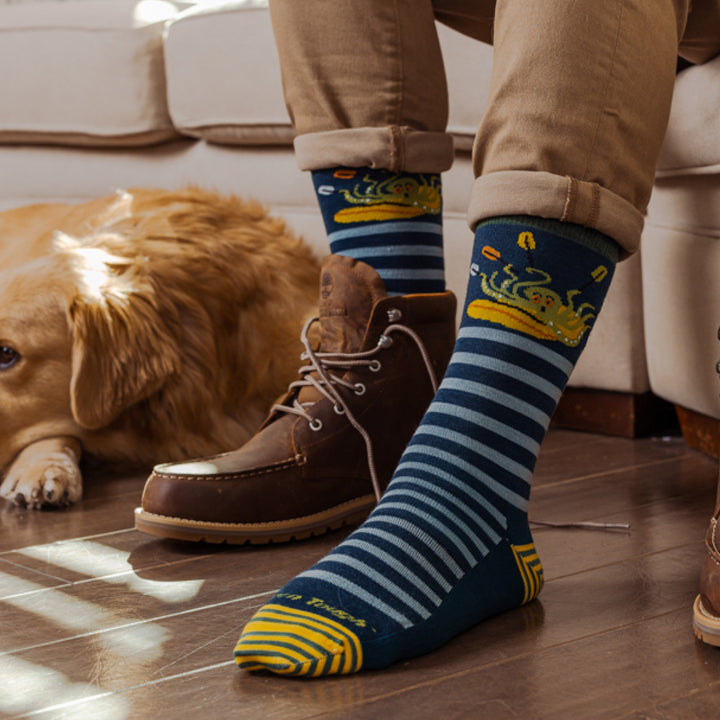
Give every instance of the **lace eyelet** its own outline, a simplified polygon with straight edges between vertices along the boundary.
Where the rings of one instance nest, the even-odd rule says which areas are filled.
[[[389,322],[395,322],[399,321],[402,317],[402,311],[397,308],[391,308],[387,310],[387,317]]]
[[[322,421],[318,418],[315,419],[309,422],[309,426],[312,431],[316,432],[322,429],[323,425]]]
[[[382,366],[381,362],[378,360],[372,360],[369,366],[369,370],[372,372],[377,372],[381,370]]]
[[[344,408],[343,408],[337,404],[333,405],[333,409],[337,415],[343,415],[346,413],[345,412]]]
[[[356,395],[360,396],[364,394],[366,391],[366,386],[362,383],[355,383],[354,387],[355,389],[354,391]]]
[[[381,335],[378,341],[377,345],[383,349],[387,349],[392,346],[394,342],[392,338],[386,335]]]

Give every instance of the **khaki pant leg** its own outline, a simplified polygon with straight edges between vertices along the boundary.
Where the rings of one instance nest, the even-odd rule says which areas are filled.
[[[468,218],[472,226],[482,219],[502,214],[524,213],[569,221],[597,229],[616,239],[629,254],[637,248],[671,104],[679,39],[683,36],[689,0],[534,0],[497,0],[494,31],[494,64],[488,110],[481,124],[474,149],[475,179]]]
[[[430,0],[270,0],[270,10],[279,54],[286,104],[298,135],[295,145],[297,161],[301,169],[312,170],[342,165],[355,167],[366,166],[417,172],[439,172],[447,169],[453,161],[452,138],[446,134],[448,103],[444,68]]]

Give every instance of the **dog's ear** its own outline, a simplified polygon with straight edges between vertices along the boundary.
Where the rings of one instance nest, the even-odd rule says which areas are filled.
[[[98,248],[76,247],[73,251],[77,290],[69,305],[69,317],[73,335],[71,394],[71,406],[75,421],[89,429],[97,429],[110,423],[124,410],[159,390],[169,377],[177,372],[180,364],[177,349],[159,309],[152,289],[134,270],[132,261],[112,256]]]

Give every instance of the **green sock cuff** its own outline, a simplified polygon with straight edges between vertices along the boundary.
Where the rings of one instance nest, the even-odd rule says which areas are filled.
[[[477,227],[488,225],[500,224],[519,225],[549,232],[580,244],[604,257],[609,261],[615,264],[620,260],[621,248],[617,242],[598,230],[580,225],[559,220],[527,215],[510,215],[490,218],[481,221]]]

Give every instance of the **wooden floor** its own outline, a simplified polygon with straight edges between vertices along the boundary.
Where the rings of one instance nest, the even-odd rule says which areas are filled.
[[[534,483],[530,517],[538,521],[596,521],[631,524],[629,531],[535,527],[534,535],[548,581],[538,601],[485,622],[433,654],[380,671],[323,680],[293,680],[240,672],[230,658],[234,642],[247,619],[276,589],[335,545],[345,533],[283,546],[235,548],[177,544],[145,537],[132,528],[132,509],[138,502],[144,478],[92,478],[82,504],[68,511],[41,513],[0,506],[0,717],[160,720],[167,718],[320,719],[434,719],[679,719],[720,717],[720,651],[695,642],[691,627],[691,605],[697,591],[706,525],[714,505],[718,464],[674,438],[629,440],[553,430],[544,445]]]

